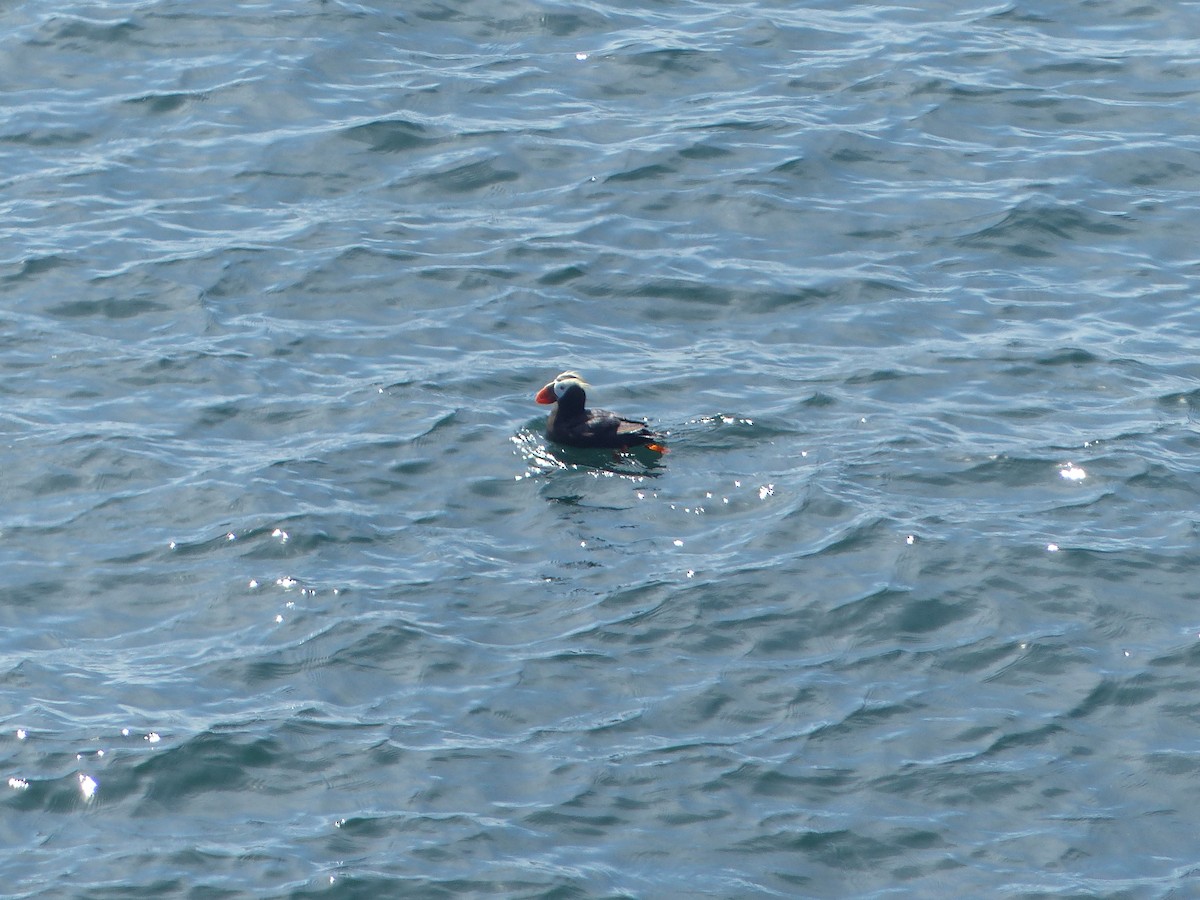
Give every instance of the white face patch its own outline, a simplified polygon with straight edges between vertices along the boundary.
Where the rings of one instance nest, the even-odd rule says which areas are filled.
[[[553,389],[557,398],[561,399],[569,388],[576,386],[582,390],[588,386],[586,382],[576,373],[572,371],[559,374],[553,383]]]
[[[564,396],[568,389],[574,386],[581,386],[580,382],[573,379],[554,382],[553,388],[556,395],[560,400]]]

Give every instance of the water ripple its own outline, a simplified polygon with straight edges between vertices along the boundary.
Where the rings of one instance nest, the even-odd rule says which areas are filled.
[[[20,896],[173,894],[631,896],[823,896],[1180,893],[1194,875],[1188,800],[1194,773],[1196,411],[1195,196],[1188,10],[1145,7],[807,8],[697,4],[649,9],[420,3],[397,14],[350,3],[229,9],[153,2],[6,13],[2,289],[8,298],[0,347],[5,514],[0,521],[4,799],[10,817],[3,879]],[[573,451],[548,443],[533,391],[564,367],[587,372],[598,403],[643,414],[669,434],[666,457]]]

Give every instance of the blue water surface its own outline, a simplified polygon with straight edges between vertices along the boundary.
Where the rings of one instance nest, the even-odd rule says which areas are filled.
[[[622,3],[431,0],[402,4],[93,2],[8,4],[0,28],[0,467],[0,882],[12,897],[1185,897],[1197,892],[1200,724],[1198,260],[1200,8],[1191,3]],[[668,435],[668,455],[570,451],[547,442],[534,392],[565,368],[585,374],[595,403],[649,420]]]

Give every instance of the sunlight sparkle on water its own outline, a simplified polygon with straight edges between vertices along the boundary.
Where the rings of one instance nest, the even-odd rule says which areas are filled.
[[[98,783],[91,777],[81,773],[78,777],[81,792],[85,800],[90,800],[94,795],[98,787]]]
[[[1060,466],[1060,473],[1061,477],[1069,481],[1083,481],[1087,476],[1086,471],[1081,467],[1077,466],[1072,462],[1068,462]]]

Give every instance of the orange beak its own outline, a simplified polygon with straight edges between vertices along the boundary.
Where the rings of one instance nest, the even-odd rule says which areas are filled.
[[[557,402],[557,398],[553,390],[553,382],[545,386],[539,391],[535,397],[535,401],[540,404],[548,405]]]

